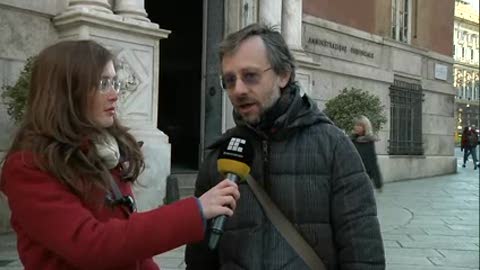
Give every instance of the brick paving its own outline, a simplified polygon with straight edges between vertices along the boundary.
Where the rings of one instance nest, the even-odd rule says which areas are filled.
[[[458,160],[457,174],[422,179],[390,183],[386,184],[382,192],[376,194],[379,215],[386,253],[388,270],[479,270],[479,170],[474,171],[472,162],[468,163],[467,168],[461,168],[461,152],[456,148]],[[19,261],[15,248],[15,234],[1,234],[0,239],[0,270],[18,270],[23,269]],[[182,270],[186,268],[183,260],[184,246],[155,257],[162,270]]]

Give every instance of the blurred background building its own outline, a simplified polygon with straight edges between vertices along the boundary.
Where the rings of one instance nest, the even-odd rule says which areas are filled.
[[[140,209],[144,210],[161,204],[165,194],[165,179],[168,174],[178,175],[184,194],[191,194],[193,180],[205,154],[205,147],[215,140],[223,131],[233,126],[232,108],[219,83],[218,43],[228,34],[254,22],[276,25],[293,51],[298,63],[297,77],[305,92],[323,108],[326,101],[337,95],[344,88],[360,88],[378,96],[386,108],[387,124],[379,132],[380,140],[377,146],[380,166],[386,182],[452,173],[456,171],[454,150],[455,103],[453,45],[455,0],[449,0],[244,0],[160,1],[128,0],[0,0],[0,84],[14,84],[26,59],[50,44],[63,39],[94,39],[111,49],[120,60],[119,76],[128,83],[122,91],[120,118],[131,127],[135,136],[146,142],[143,148],[147,159],[147,168],[141,180],[144,186],[135,188]],[[0,106],[0,154],[6,150],[16,127],[7,115],[5,106]],[[8,210],[5,201],[0,198],[0,230],[7,228]]]
[[[454,86],[456,91],[455,106],[455,117],[456,121],[455,130],[455,134],[456,144],[460,143],[462,131],[465,126],[471,126],[478,130],[480,126],[480,106],[479,108],[480,94],[479,63],[479,46],[480,42],[479,29],[479,10],[478,1],[470,1],[455,0],[454,34],[453,38],[454,46]]]

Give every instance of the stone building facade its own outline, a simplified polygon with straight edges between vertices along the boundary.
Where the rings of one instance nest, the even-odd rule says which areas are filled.
[[[454,105],[452,42],[454,0],[443,1],[395,0],[382,1],[312,0],[211,0],[185,2],[179,1],[104,0],[0,0],[0,84],[12,84],[16,80],[25,60],[46,46],[59,40],[92,38],[110,48],[122,62],[119,72],[129,87],[122,90],[120,117],[139,139],[145,141],[144,150],[147,160],[147,169],[140,181],[144,184],[135,188],[141,211],[160,205],[165,195],[165,178],[174,171],[195,173],[204,156],[205,147],[224,131],[233,125],[231,106],[219,83],[218,43],[225,35],[254,22],[261,22],[276,26],[282,33],[297,59],[297,77],[305,92],[323,108],[326,101],[338,94],[341,89],[354,87],[367,90],[379,97],[385,106],[388,122],[379,133],[381,139],[377,145],[380,166],[386,182],[452,173],[456,170],[453,145]],[[0,106],[0,152],[7,148],[15,127],[6,114],[4,107]],[[0,199],[0,230],[6,228],[8,213],[5,201]]]
[[[457,144],[460,143],[462,131],[465,126],[472,126],[478,130],[480,127],[480,109],[479,105],[480,99],[479,58],[479,46],[480,42],[479,27],[479,11],[472,6],[472,4],[459,0],[455,0],[455,6],[454,29],[453,41],[454,45],[454,68],[453,72],[454,80],[454,86],[456,91],[455,108],[455,116],[456,124],[454,128],[455,130]]]

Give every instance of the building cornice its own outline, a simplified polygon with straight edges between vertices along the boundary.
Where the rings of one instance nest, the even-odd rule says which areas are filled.
[[[100,12],[84,9],[86,10],[74,10],[65,12],[53,18],[54,25],[59,28],[69,28],[81,25],[91,25],[102,26],[122,32],[144,35],[149,37],[160,38],[167,38],[171,31],[159,28],[159,25],[154,23],[136,20],[113,14],[107,14]]]
[[[460,62],[456,61],[454,64],[454,67],[458,68],[467,69],[471,69],[473,71],[477,71],[478,73],[479,69],[479,65],[477,63],[477,65],[465,63]]]

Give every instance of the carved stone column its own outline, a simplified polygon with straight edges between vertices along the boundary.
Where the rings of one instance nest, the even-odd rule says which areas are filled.
[[[303,51],[301,44],[302,20],[302,0],[283,0],[282,15],[282,33],[288,45],[294,50],[299,51]]]
[[[146,11],[144,7],[144,0],[116,0],[115,3],[114,12],[119,15],[125,17],[148,22],[151,21],[147,18],[147,14]]]
[[[272,26],[276,26],[279,31],[281,31],[282,25],[282,2],[280,1],[263,0],[259,0],[259,22],[268,25]]]
[[[67,10],[92,10],[101,12],[109,14],[112,14],[111,6],[108,1],[109,0],[69,0],[68,6]]]
[[[306,54],[302,46],[302,16],[303,12],[302,5],[302,0],[282,0],[282,34],[286,42],[290,48],[297,62],[296,79],[300,83],[302,94],[305,93],[310,94],[312,85],[312,74],[311,67],[318,67],[318,63],[315,63],[311,57]]]

